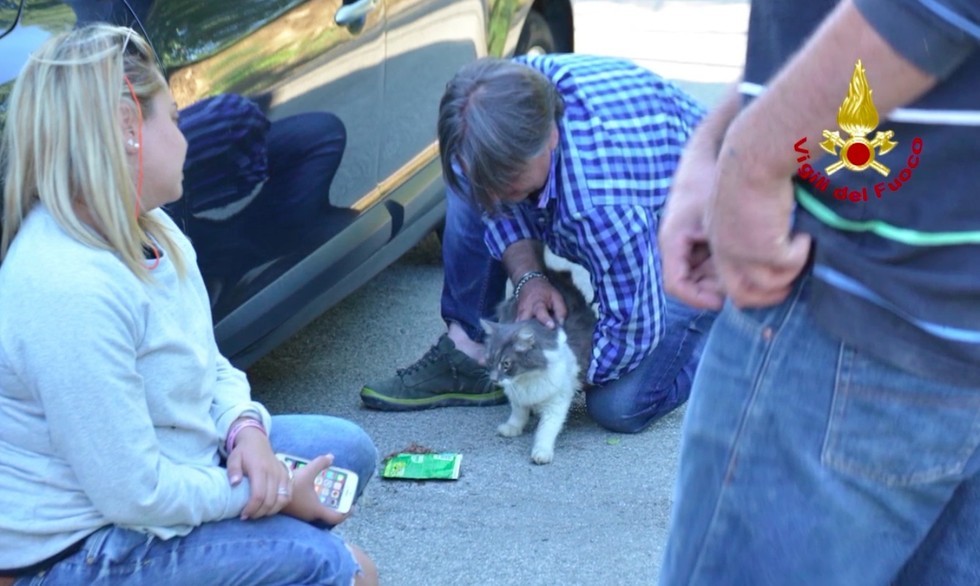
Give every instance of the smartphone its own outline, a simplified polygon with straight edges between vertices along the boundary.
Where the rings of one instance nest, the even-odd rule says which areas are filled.
[[[358,476],[355,472],[339,467],[331,466],[318,474],[314,481],[315,489],[320,501],[326,506],[344,514],[348,513],[352,506],[358,482]],[[275,456],[283,462],[293,470],[301,468],[309,464],[307,460],[291,455],[279,453]]]

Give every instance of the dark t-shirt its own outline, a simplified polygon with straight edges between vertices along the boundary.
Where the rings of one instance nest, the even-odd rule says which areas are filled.
[[[819,322],[832,334],[899,368],[955,384],[980,385],[980,191],[972,169],[980,157],[980,3],[949,0],[855,0],[858,10],[899,55],[941,79],[933,89],[889,118],[879,114],[878,130],[892,130],[897,146],[879,160],[891,169],[887,178],[869,168],[861,172],[844,169],[828,176],[827,188],[821,190],[804,180],[805,194],[798,199],[797,228],[815,236],[814,283],[810,306]],[[752,3],[743,93],[748,101],[807,40],[836,3],[830,0],[791,1],[759,0]],[[835,160],[829,155],[813,165],[822,171]],[[808,137],[808,144],[813,152],[823,137]],[[792,144],[787,144],[787,156],[797,157]],[[850,192],[861,194],[859,201],[850,201]],[[848,199],[835,198],[846,187]],[[841,63],[841,67],[854,68],[854,63]],[[841,88],[842,102],[848,89]],[[875,63],[863,62],[866,70]]]

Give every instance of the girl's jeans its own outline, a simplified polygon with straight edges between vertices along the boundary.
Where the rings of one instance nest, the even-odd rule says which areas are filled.
[[[80,551],[41,574],[16,580],[16,586],[39,585],[95,585],[264,586],[313,584],[349,586],[359,568],[342,539],[330,531],[284,515],[242,521],[237,518],[202,524],[186,536],[163,541],[149,535],[113,526],[104,527],[90,536]],[[368,435],[354,423],[334,417],[307,415],[273,416],[271,442],[274,450],[306,458],[328,453],[335,454],[335,465],[353,470],[359,475],[358,498],[377,467],[377,450]]]
[[[588,411],[594,420],[607,429],[622,433],[637,433],[687,401],[706,334],[717,313],[693,309],[668,296],[666,306],[666,324],[664,336],[650,355],[632,371],[619,379],[588,390],[586,395]],[[445,321],[459,324],[473,341],[482,341],[484,332],[479,320],[483,318],[493,319],[496,306],[505,298],[507,276],[502,264],[491,256],[484,241],[484,225],[477,209],[451,192],[447,192],[447,210],[442,249],[445,275],[441,303],[442,316]]]
[[[670,533],[660,580],[662,585],[841,586],[910,585],[980,585],[980,391],[943,384],[902,371],[824,333],[811,318],[807,307],[809,277],[803,276],[787,300],[771,308],[742,310],[726,305],[707,340],[683,426],[679,470]]]

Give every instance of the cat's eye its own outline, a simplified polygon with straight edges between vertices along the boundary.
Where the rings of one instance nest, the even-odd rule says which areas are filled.
[[[506,359],[502,361],[501,366],[504,371],[510,371],[512,365],[510,359]]]

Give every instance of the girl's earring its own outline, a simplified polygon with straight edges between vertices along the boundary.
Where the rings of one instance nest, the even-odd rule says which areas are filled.
[[[127,145],[132,148],[139,148],[139,143],[136,142],[133,138],[129,138],[127,142]]]

